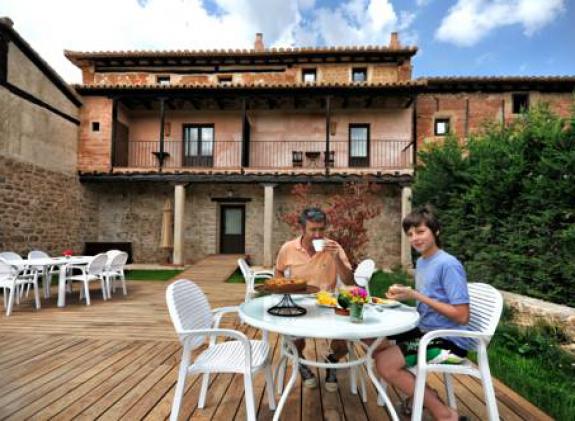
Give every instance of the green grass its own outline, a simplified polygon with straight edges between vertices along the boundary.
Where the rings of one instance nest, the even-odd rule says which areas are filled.
[[[239,268],[227,279],[227,281],[225,282],[232,283],[245,283],[245,280]],[[264,283],[265,279],[263,278],[259,278],[255,280],[255,284],[260,284]]]
[[[556,419],[561,420],[575,419],[575,356],[560,348],[560,343],[564,342],[565,338],[557,328],[547,325],[540,325],[528,328],[518,327],[508,320],[502,320],[490,345],[489,350],[490,367],[492,374],[518,393],[538,407]]]
[[[179,270],[128,270],[125,274],[127,280],[132,280],[155,281],[166,281],[171,279],[183,271]]]

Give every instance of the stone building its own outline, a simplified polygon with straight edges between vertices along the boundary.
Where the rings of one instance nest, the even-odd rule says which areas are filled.
[[[17,34],[6,19],[0,22],[0,56],[7,64],[0,68],[0,98],[2,121],[0,192],[4,205],[0,211],[3,230],[0,240],[0,248],[22,252],[37,246],[55,254],[65,247],[81,248],[84,242],[130,242],[135,261],[164,261],[168,255],[160,247],[162,209],[166,200],[174,202],[174,248],[171,256],[174,263],[190,262],[212,253],[246,253],[257,263],[271,266],[281,244],[292,235],[277,215],[292,204],[291,188],[297,183],[311,183],[315,197],[322,201],[340,190],[343,182],[366,178],[383,186],[377,199],[383,207],[382,215],[369,222],[370,242],[365,252],[382,267],[409,263],[409,249],[400,229],[401,216],[410,210],[410,191],[417,149],[452,132],[463,138],[476,131],[487,118],[506,123],[527,106],[544,99],[562,114],[567,113],[575,78],[412,78],[412,58],[418,49],[401,46],[395,33],[387,46],[266,49],[259,33],[251,50],[65,52],[66,57],[82,70],[83,84],[68,87]]]

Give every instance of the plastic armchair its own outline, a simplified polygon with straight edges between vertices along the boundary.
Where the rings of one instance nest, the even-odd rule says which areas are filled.
[[[6,316],[10,316],[12,312],[14,301],[19,304],[19,288],[27,284],[32,284],[34,288],[35,304],[37,310],[41,307],[37,280],[38,276],[37,272],[26,273],[22,266],[19,266],[0,257],[0,286],[3,290],[4,304],[6,311]],[[7,289],[10,292],[7,294]]]
[[[203,374],[198,404],[198,408],[204,408],[208,389],[210,373],[239,373],[244,375],[245,399],[247,420],[256,420],[256,410],[253,394],[252,374],[264,369],[270,410],[275,409],[272,380],[270,347],[266,341],[250,340],[241,332],[230,329],[225,329],[218,327],[224,313],[237,312],[238,307],[228,307],[211,310],[206,296],[196,284],[189,280],[181,279],[169,285],[166,291],[166,299],[169,312],[174,327],[183,346],[183,350],[170,418],[171,421],[177,421],[185,387],[186,377],[195,374]],[[191,352],[201,346],[207,337],[210,345],[192,361]],[[232,339],[224,342],[216,343],[217,337],[226,337]]]
[[[105,301],[107,298],[107,290],[103,274],[107,260],[107,256],[105,253],[101,253],[96,255],[92,261],[86,265],[80,266],[71,266],[71,268],[79,269],[83,272],[79,275],[67,276],[65,281],[73,281],[82,282],[84,287],[80,292],[80,298],[85,295],[86,302],[87,306],[91,304],[89,289],[89,283],[93,281],[101,281],[101,286],[103,298]],[[84,294],[81,294],[83,290]]]
[[[50,298],[50,289],[51,285],[52,275],[56,274],[57,276],[59,273],[59,269],[55,266],[31,266],[30,268],[37,271],[39,276],[42,276],[44,288],[45,298]],[[33,250],[28,253],[28,259],[49,259],[50,257],[46,252],[39,250]]]
[[[111,298],[112,292],[115,292],[115,280],[119,280],[121,282],[124,296],[127,296],[127,290],[124,271],[125,266],[128,259],[128,253],[115,250],[111,250],[106,253],[107,259],[103,274],[106,286],[108,298]]]
[[[249,301],[255,292],[255,283],[256,279],[268,279],[273,278],[274,274],[273,270],[262,270],[254,271],[242,257],[238,261],[238,265],[243,276],[244,276],[246,288],[245,297],[245,301]]]
[[[354,272],[354,280],[357,285],[366,289],[369,295],[370,294],[369,283],[373,274],[375,270],[375,262],[371,259],[366,259],[359,263],[359,264]]]
[[[423,336],[420,342],[418,352],[418,363],[416,367],[416,383],[412,411],[412,420],[421,420],[423,408],[423,401],[427,372],[438,372],[443,373],[447,395],[448,405],[455,409],[456,402],[451,379],[451,374],[460,374],[471,375],[480,379],[483,386],[489,421],[494,421],[499,419],[497,404],[489,366],[487,348],[499,322],[503,307],[503,299],[500,293],[492,286],[482,283],[470,283],[468,286],[470,298],[470,320],[467,326],[467,330],[437,330],[429,332]],[[438,337],[458,337],[469,338],[477,351],[478,366],[474,366],[467,358],[460,364],[430,364],[425,361],[426,351],[430,341]]]

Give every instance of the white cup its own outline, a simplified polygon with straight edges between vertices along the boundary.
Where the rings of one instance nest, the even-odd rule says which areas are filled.
[[[326,243],[325,239],[314,239],[313,241],[312,239],[312,244],[316,252],[320,252],[323,251]]]

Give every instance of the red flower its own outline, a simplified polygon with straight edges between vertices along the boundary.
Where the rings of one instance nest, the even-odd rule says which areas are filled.
[[[74,254],[73,250],[69,249],[65,249],[67,250],[64,250],[62,254],[65,256],[73,256]]]

